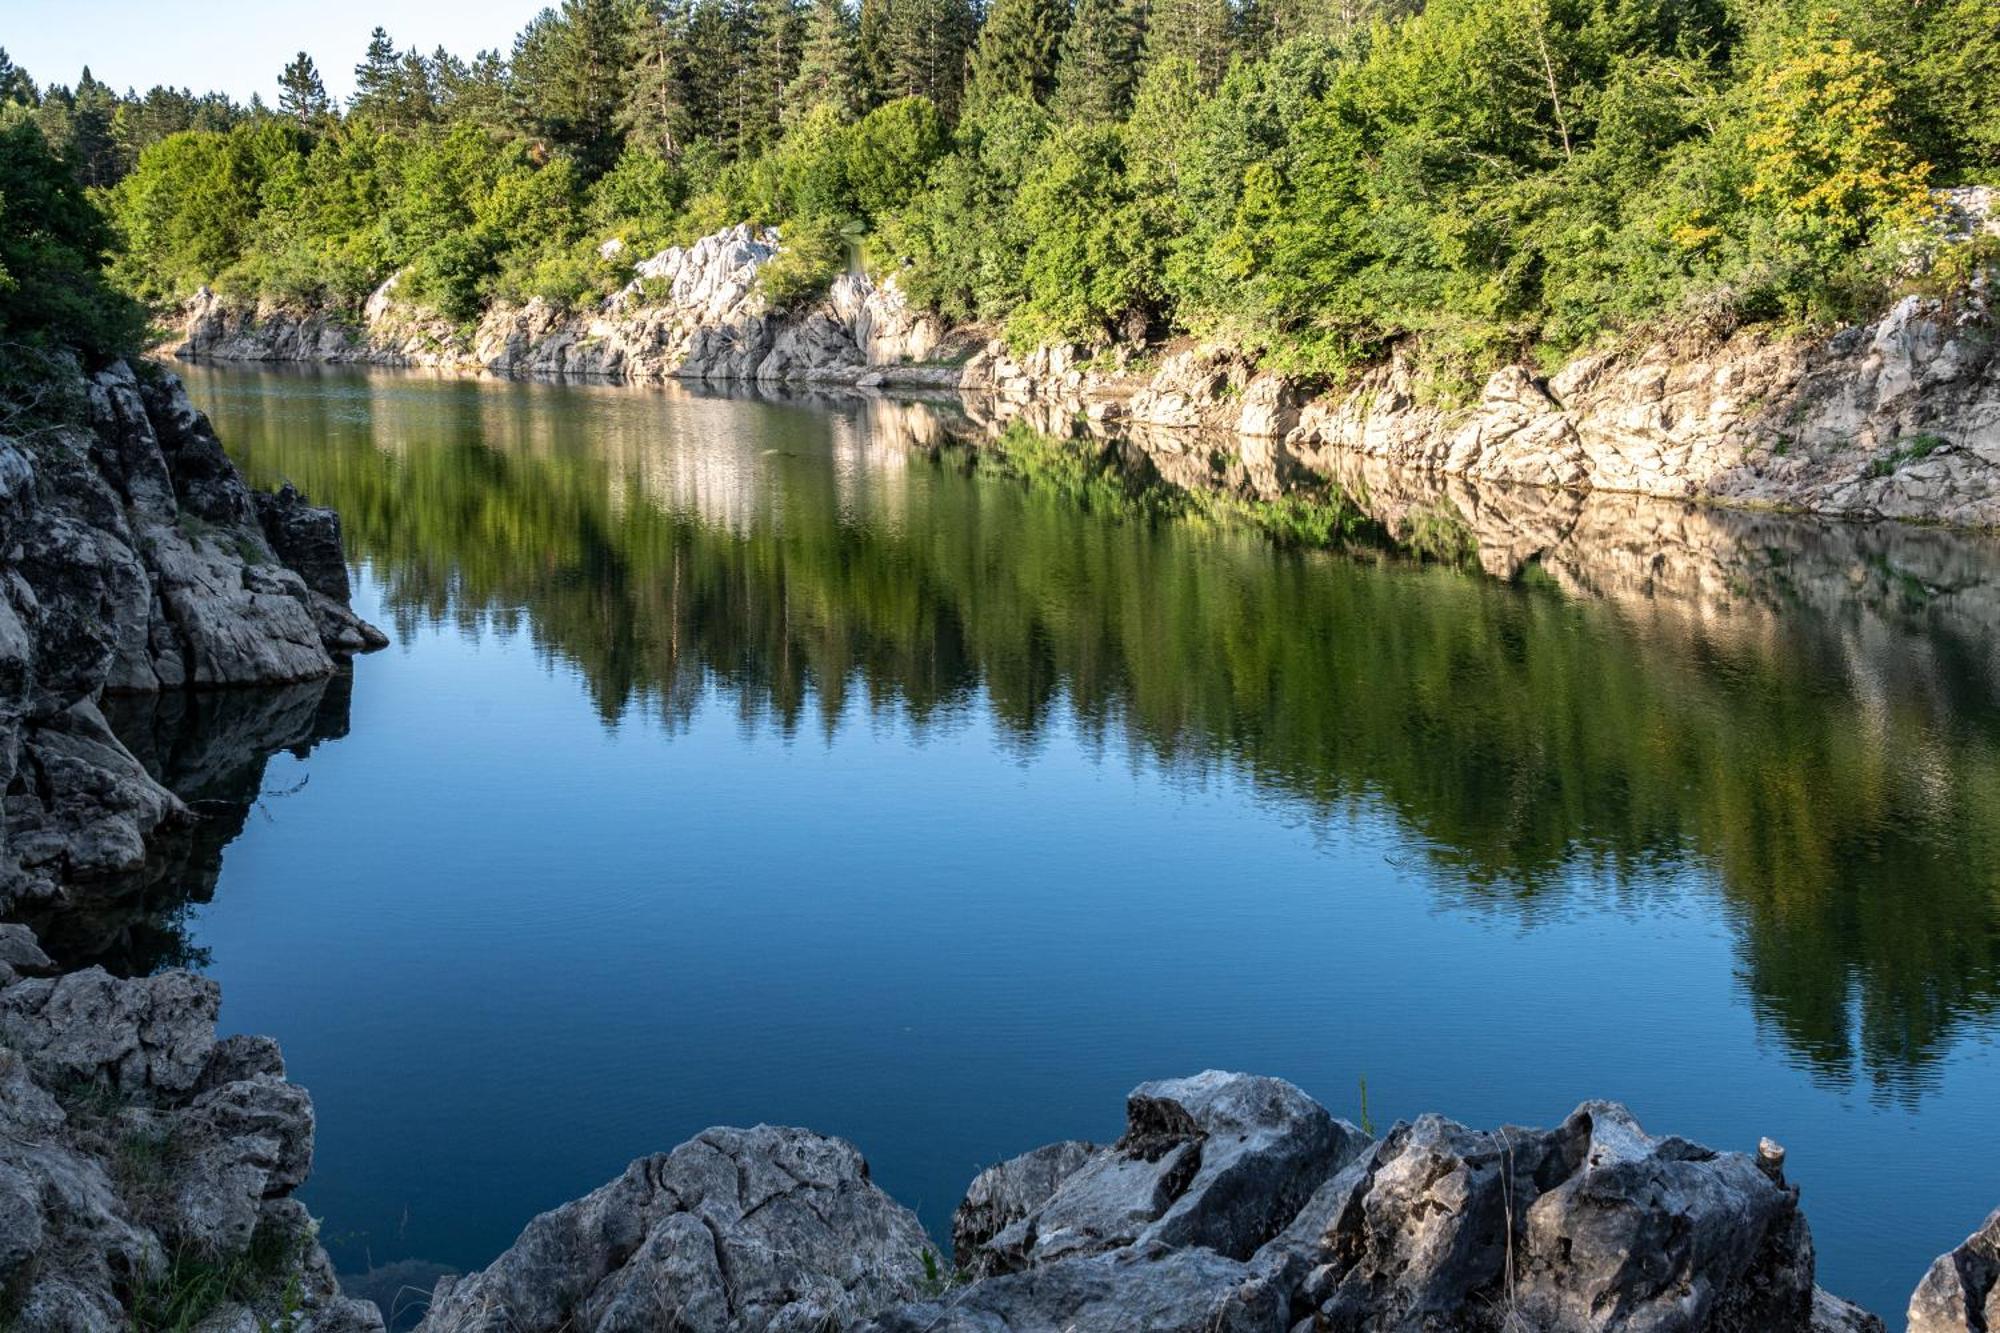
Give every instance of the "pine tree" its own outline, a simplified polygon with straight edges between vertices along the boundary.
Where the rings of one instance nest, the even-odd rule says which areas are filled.
[[[630,62],[627,78],[627,91],[616,121],[627,145],[674,162],[683,153],[693,129],[694,106],[688,89],[688,11],[678,0],[656,0],[633,11],[627,42]]]
[[[1183,57],[1192,64],[1202,89],[1213,89],[1227,72],[1234,52],[1235,14],[1228,0],[1152,0],[1146,28],[1146,56],[1148,63],[1167,57]]]
[[[739,38],[734,15],[722,0],[696,0],[688,15],[685,35],[686,89],[690,139],[705,139],[726,150],[734,144],[736,86],[739,79]]]
[[[794,0],[750,0],[750,43],[745,62],[746,95],[743,152],[747,155],[770,146],[780,135],[786,92],[800,69],[804,22]]]
[[[87,65],[81,73],[72,98],[68,142],[65,155],[72,164],[81,183],[87,186],[109,187],[123,175],[124,161],[114,131],[118,100],[111,87],[94,78]]]
[[[784,117],[789,125],[819,105],[833,105],[846,117],[859,111],[862,101],[857,30],[843,0],[813,0],[806,18],[799,71],[787,90]]]
[[[432,60],[437,73],[440,113],[447,121],[472,123],[496,135],[504,135],[513,128],[510,79],[506,59],[497,51],[489,49],[478,52],[469,64],[454,57],[446,58],[441,48]]]
[[[331,113],[331,104],[314,63],[306,52],[300,51],[292,62],[286,65],[279,77],[280,94],[279,107],[281,113],[310,128]]]
[[[0,48],[0,106],[19,105],[31,107],[37,104],[38,98],[34,82],[25,71],[8,56],[4,48]]]
[[[393,121],[401,71],[395,47],[385,30],[378,26],[373,30],[363,61],[354,67],[355,91],[349,105],[350,112],[356,117],[382,124]]]
[[[1074,17],[1064,36],[1056,76],[1055,108],[1063,121],[1100,122],[1122,120],[1130,106],[1145,40],[1143,0],[1078,0]]]
[[[624,78],[627,67],[628,17],[621,0],[564,0],[560,10],[544,11],[518,39],[513,64],[514,86],[525,120],[534,131],[571,151],[588,176],[602,172],[617,158],[621,137],[617,121],[625,99]]]
[[[930,99],[947,118],[956,116],[961,98],[966,57],[979,23],[969,0],[862,0],[860,33],[863,58],[871,86],[872,101],[881,102],[919,94]]]
[[[1045,100],[1054,89],[1057,61],[1068,18],[1067,6],[1060,0],[994,0],[973,52],[968,100],[976,105],[1004,96],[1018,96],[1039,102]]]

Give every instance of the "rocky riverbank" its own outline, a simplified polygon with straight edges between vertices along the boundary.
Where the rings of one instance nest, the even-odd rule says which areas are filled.
[[[0,449],[0,777],[0,918],[66,919],[144,889],[159,835],[202,818],[150,773],[107,723],[103,705],[115,696],[183,697],[225,687],[326,681],[345,657],[386,641],[350,611],[338,519],[289,489],[273,496],[248,489],[175,377],[118,363],[94,375],[54,366],[37,414],[20,413]],[[40,1331],[185,1326],[192,1315],[213,1331],[281,1327],[332,1332],[380,1327],[373,1308],[341,1297],[305,1209],[291,1197],[309,1171],[314,1123],[309,1097],[287,1082],[278,1048],[268,1038],[216,1038],[217,987],[184,971],[121,980],[96,967],[61,975],[25,924],[0,924],[0,1326]]]
[[[518,374],[835,385],[957,391],[989,412],[1025,413],[1041,426],[1172,434],[1276,472],[1332,477],[1360,458],[1418,471],[1548,487],[1637,493],[1855,517],[1897,517],[1973,527],[2000,527],[2000,365],[1990,284],[1982,277],[1949,298],[1909,296],[1875,322],[1818,338],[1711,332],[1579,358],[1547,375],[1519,364],[1495,372],[1469,401],[1446,396],[1400,353],[1337,389],[1258,370],[1252,357],[1228,346],[1082,348],[1049,345],[1021,357],[977,329],[950,327],[859,272],[837,278],[823,300],[781,313],[764,302],[757,271],[778,253],[778,234],[739,226],[639,262],[632,282],[591,311],[560,312],[539,301],[492,308],[468,331],[400,299],[393,278],[372,296],[358,324],[318,313],[233,304],[204,289],[183,310],[177,355],[225,360],[348,361]],[[1959,238],[2000,230],[1992,191],[1954,191],[1948,214]]]

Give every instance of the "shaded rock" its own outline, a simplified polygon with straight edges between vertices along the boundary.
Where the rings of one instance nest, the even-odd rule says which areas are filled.
[[[1009,1272],[1075,1255],[1098,1253],[1143,1241],[1171,1246],[1204,1246],[1230,1258],[1245,1259],[1288,1224],[1317,1187],[1358,1152],[1367,1139],[1290,1084],[1264,1077],[1210,1071],[1193,1077],[1143,1084],[1128,1097],[1126,1133],[1112,1149],[1096,1154],[1064,1178],[1047,1200],[959,1259],[977,1271]]]
[[[1200,1248],[1176,1249],[1147,1243],[1103,1255],[1066,1259],[1019,1273],[989,1279],[936,1299],[899,1307],[861,1325],[854,1333],[1140,1333],[1284,1333],[1287,1307],[1284,1296],[1244,1264]]]
[[[1965,1242],[1936,1260],[1914,1292],[1908,1310],[1908,1333],[1987,1333],[2000,1328],[2000,1211],[1995,1211]]]
[[[1317,1308],[1318,1328],[1363,1333],[1501,1329],[1511,1313],[1539,1329],[1712,1333],[1783,1333],[1810,1328],[1814,1298],[1812,1245],[1795,1193],[1744,1153],[1720,1153],[1674,1138],[1652,1138],[1615,1103],[1586,1103],[1555,1130],[1474,1131],[1432,1115],[1396,1127],[1343,1177],[1318,1258],[1300,1293],[1302,1308]]]
[[[120,982],[98,967],[54,978],[22,980],[0,992],[0,1040],[24,1057],[38,1079],[60,1086],[100,1085],[129,1098],[184,1093],[195,1087],[215,1049],[214,1025],[219,1006],[219,990],[213,981],[180,971]]]
[[[34,1332],[132,1327],[137,1294],[167,1286],[176,1256],[237,1268],[242,1304],[215,1310],[203,1328],[284,1327],[321,1333],[371,1333],[381,1325],[373,1307],[341,1297],[305,1209],[289,1196],[309,1171],[314,1127],[310,1099],[284,1080],[274,1044],[265,1039],[214,1039],[214,984],[179,972],[120,982],[94,970],[48,980],[19,981],[0,990],[0,1291],[7,1292],[9,1327]]]
[[[1809,1327],[1812,1333],[1886,1333],[1884,1322],[1876,1316],[1815,1286],[1813,1293]]]
[[[1045,1203],[1061,1184],[1104,1149],[1083,1141],[1067,1141],[1046,1145],[983,1170],[972,1182],[953,1216],[952,1245],[958,1268],[973,1276],[985,1276],[990,1269],[990,1260],[980,1249],[1003,1229],[1021,1220]]]
[[[441,1280],[421,1328],[437,1333],[632,1330],[644,1328],[789,1333],[846,1325],[916,1293],[930,1246],[917,1219],[870,1183],[866,1163],[850,1144],[802,1130],[761,1126],[752,1130],[711,1129],[668,1153],[636,1160],[620,1177],[583,1198],[536,1218],[507,1252],[479,1274]]]
[[[344,575],[334,583],[339,530],[329,514],[287,501],[276,527],[319,585],[315,588],[271,546],[251,493],[175,377],[116,363],[88,377],[73,370],[82,423],[53,428],[23,439],[0,438],[0,533],[8,557],[0,569],[0,792],[0,911],[53,900],[79,881],[129,872],[145,859],[145,838],[186,809],[142,768],[106,725],[99,706],[105,695],[323,679],[334,670],[337,657],[384,642],[347,609]]]

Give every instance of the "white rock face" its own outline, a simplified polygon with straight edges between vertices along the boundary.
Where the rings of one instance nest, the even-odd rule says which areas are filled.
[[[638,261],[632,281],[589,311],[562,311],[537,298],[519,306],[494,306],[469,335],[432,313],[399,299],[397,276],[385,281],[368,299],[361,328],[346,327],[325,314],[233,306],[204,287],[185,309],[179,355],[226,360],[349,361],[544,375],[580,375],[635,380],[852,382],[867,372],[923,361],[938,353],[947,333],[937,317],[912,309],[892,279],[879,286],[861,272],[841,275],[824,300],[790,313],[773,313],[759,291],[758,271],[779,253],[779,232],[739,225]],[[609,259],[622,251],[622,242],[606,242],[599,252]]]

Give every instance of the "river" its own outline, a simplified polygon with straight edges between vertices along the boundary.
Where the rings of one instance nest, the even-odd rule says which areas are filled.
[[[326,687],[121,707],[120,730],[212,818],[161,857],[145,913],[63,942],[72,961],[199,966],[223,984],[223,1028],[273,1033],[320,1111],[318,1163],[305,1197],[340,1268],[427,1285],[427,1265],[481,1266],[531,1217],[712,1123],[796,1122],[849,1137],[936,1234],[980,1166],[1053,1138],[1116,1136],[1131,1085],[1214,1066],[1283,1075],[1353,1120],[1440,1111],[1473,1124],[1554,1122],[1585,1097],[1625,1100],[1649,1128],[1736,1149],[1780,1138],[1820,1246],[1821,1284],[1895,1318],[1922,1269],[2000,1201],[2000,545],[1956,535],[1362,476],[1367,512],[1317,524],[1185,496],[1122,450],[967,446],[953,412],[878,403],[708,397],[673,388],[538,385],[375,372],[187,368],[190,389],[255,485],[291,480],[344,515],[359,609],[396,640]],[[1334,551],[1271,538],[1277,526],[1339,539]]]

